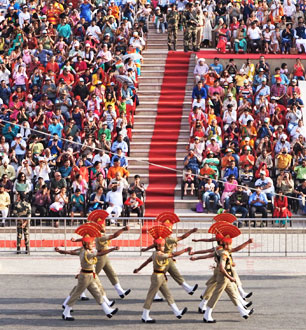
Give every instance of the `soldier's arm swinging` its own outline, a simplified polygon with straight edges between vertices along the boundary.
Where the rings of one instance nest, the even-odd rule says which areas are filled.
[[[198,228],[193,228],[193,229],[187,232],[181,236],[177,238],[177,241],[180,241],[187,238],[188,237],[192,234],[196,232],[197,232]]]
[[[186,252],[190,252],[192,249],[193,248],[190,247],[186,248],[182,250],[169,254],[169,257],[172,258],[172,257],[176,257]]]
[[[214,248],[210,248],[212,249],[200,250],[196,251],[192,251],[188,254],[190,255],[201,254],[211,253],[214,252]]]
[[[121,229],[117,231],[113,234],[109,236],[110,241],[111,240],[120,236],[124,231],[127,231],[131,228],[128,226],[126,226]]]
[[[151,244],[151,245],[145,248],[143,248],[142,247],[141,252],[145,252],[155,247],[155,244]]]
[[[98,252],[97,251],[97,256],[101,256],[109,253],[116,250],[119,250],[119,247],[117,246],[106,250],[102,250]]]
[[[78,253],[79,249],[75,250],[62,250],[57,247],[55,247],[55,251],[60,254],[65,254],[74,255],[78,255]]]
[[[218,240],[214,237],[207,239],[192,239],[193,242],[213,242]]]
[[[195,257],[191,257],[190,260],[193,261],[204,259],[213,258],[215,254],[213,253],[211,253],[203,256]]]
[[[151,257],[147,259],[143,264],[138,267],[139,268],[134,269],[133,273],[137,273],[142,269],[148,265],[149,263],[153,261],[152,257]]]
[[[237,252],[241,250],[247,246],[248,245],[253,243],[253,239],[251,237],[249,240],[238,246],[232,249],[232,252]]]

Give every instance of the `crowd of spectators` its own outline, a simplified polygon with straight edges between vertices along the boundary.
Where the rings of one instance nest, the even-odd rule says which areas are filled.
[[[306,130],[303,119],[304,104],[301,98],[299,82],[305,79],[305,70],[301,60],[297,58],[293,67],[289,69],[286,62],[272,70],[263,56],[254,64],[248,58],[239,69],[232,58],[224,66],[216,57],[210,65],[202,58],[198,59],[194,72],[195,85],[192,94],[192,109],[189,116],[190,132],[190,142],[188,154],[184,160],[184,195],[188,194],[188,185],[193,195],[196,188],[201,205],[198,210],[217,212],[220,208],[243,217],[255,217],[258,212],[266,219],[270,210],[274,218],[291,218],[292,212],[306,214]],[[284,225],[284,219],[280,225]]]
[[[138,176],[129,179],[128,162],[127,157],[130,151],[131,130],[136,107],[139,103],[137,94],[138,78],[141,74],[142,52],[146,46],[147,31],[146,18],[142,14],[146,4],[142,1],[128,0],[122,1],[64,0],[40,1],[36,0],[24,1],[1,1],[0,8],[0,146],[0,209],[2,216],[2,227],[14,208],[17,192],[25,194],[32,207],[32,216],[53,217],[84,215],[93,210],[105,209],[116,217],[133,212],[143,215],[144,188]]]

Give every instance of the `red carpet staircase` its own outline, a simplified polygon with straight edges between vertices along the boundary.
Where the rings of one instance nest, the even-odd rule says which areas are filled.
[[[181,126],[182,111],[189,67],[190,53],[176,52],[169,52],[166,61],[165,71],[160,93],[155,124],[149,152],[149,162],[155,164],[159,164],[160,166],[149,165],[149,185],[147,189],[146,208],[146,216],[155,216],[163,211],[174,211],[174,192],[177,182],[177,173],[162,166],[176,169],[176,158],[177,144]]]

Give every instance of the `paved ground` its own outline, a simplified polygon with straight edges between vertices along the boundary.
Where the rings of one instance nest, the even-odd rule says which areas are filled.
[[[275,330],[286,329],[306,329],[305,294],[306,278],[302,276],[290,277],[280,276],[276,277],[256,276],[242,276],[243,283],[246,288],[254,292],[253,300],[255,313],[248,321],[241,318],[235,308],[224,294],[213,314],[218,323],[214,325],[204,325],[201,315],[196,313],[200,291],[196,292],[194,296],[189,296],[169,278],[169,285],[179,307],[188,306],[189,312],[180,320],[176,319],[165,302],[161,303],[154,303],[152,309],[152,316],[158,321],[157,325],[145,325],[140,322],[142,306],[149,283],[149,277],[141,275],[129,276],[122,276],[121,281],[124,288],[131,287],[133,290],[127,300],[117,300],[117,306],[121,311],[111,320],[107,319],[101,309],[92,299],[88,302],[77,302],[74,314],[77,319],[73,322],[64,322],[61,318],[61,304],[65,296],[76,282],[72,276],[45,276],[39,275],[27,276],[14,275],[10,276],[0,275],[1,294],[0,299],[0,322],[1,328],[12,329],[51,329],[55,328],[64,329],[97,329],[103,327],[114,329],[173,329],[177,330],[184,329],[201,329],[205,328],[218,329],[271,329]],[[191,284],[197,282],[203,287],[204,280],[208,277],[188,276],[187,279]],[[106,279],[102,279],[108,293],[109,298],[115,298],[116,294]]]

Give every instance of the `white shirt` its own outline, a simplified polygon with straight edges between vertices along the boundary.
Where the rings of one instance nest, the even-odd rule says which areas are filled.
[[[246,117],[245,114],[242,114],[239,119],[239,123],[245,126],[246,125],[247,125],[248,120],[254,120],[254,119],[249,113]]]
[[[113,192],[114,191],[109,191],[106,196],[106,202],[113,204],[113,206],[118,206],[122,207],[123,205],[122,190],[117,188],[117,191]]]
[[[29,20],[30,22],[30,13],[28,12],[20,12],[19,17],[19,24],[21,28],[23,27],[25,20]]]
[[[269,177],[265,177],[265,179],[264,180],[260,179],[257,179],[255,183],[255,187],[259,186],[263,186],[268,184],[269,183],[273,184],[270,186],[272,187],[263,190],[261,191],[267,194],[268,193],[269,193],[273,194],[274,192],[274,188],[272,179]]]
[[[258,39],[260,39],[261,35],[261,29],[260,31],[259,27],[255,27],[255,29],[251,28],[248,29],[248,35],[251,40]]]
[[[102,157],[100,154],[96,154],[93,159],[93,164],[97,161],[101,163],[103,168],[108,166],[110,163],[110,157],[106,154],[105,153]]]
[[[16,146],[15,151],[16,155],[24,155],[26,153],[26,149],[22,149],[21,146],[25,148],[27,147],[25,146],[27,146],[25,141],[21,139],[19,144]],[[16,140],[15,140],[13,141],[12,141],[11,145],[12,149],[16,144]]]
[[[90,35],[94,37],[95,39],[99,39],[99,33],[101,36],[101,28],[100,30],[99,26],[96,25],[94,26],[91,25],[87,28],[86,35]]]
[[[39,165],[37,165],[34,170],[34,174],[36,175],[37,179],[40,177],[41,177],[45,180],[43,181],[48,181],[50,180],[49,175],[49,174],[51,171],[48,165],[44,166],[41,169]]]
[[[231,122],[236,122],[237,118],[237,112],[234,110],[231,111],[231,114],[227,109],[224,113],[223,118],[224,123],[229,124],[233,123]]]
[[[286,5],[284,7],[284,15],[288,17],[292,16],[295,13],[296,9],[295,5],[293,5],[292,2],[290,6]]]

